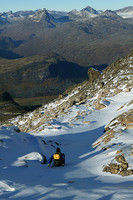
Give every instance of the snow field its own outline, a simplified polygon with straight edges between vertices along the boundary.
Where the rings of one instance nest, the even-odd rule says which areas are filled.
[[[102,110],[96,110],[88,107],[88,103],[78,106],[74,106],[70,109],[69,113],[61,117],[51,121],[51,127],[47,126],[41,132],[29,133],[16,132],[13,127],[2,127],[0,130],[0,187],[0,199],[21,199],[26,200],[30,199],[37,200],[50,199],[79,200],[83,199],[91,200],[110,199],[108,200],[128,199],[128,200],[132,199],[133,193],[133,184],[132,180],[133,176],[123,177],[103,172],[102,173],[103,166],[111,160],[116,152],[116,146],[106,152],[92,147],[95,142],[99,141],[99,137],[103,135],[104,127],[113,119],[122,113],[127,111],[132,108],[132,105],[128,106],[126,104],[132,100],[133,91],[129,92],[123,92],[116,95],[116,96],[107,98],[105,102],[106,108]],[[47,164],[41,164],[42,158],[42,153],[48,160],[53,153],[58,145],[66,156],[66,165],[62,167],[47,168]],[[117,139],[120,142],[127,146],[132,145],[132,128],[127,131],[127,137],[124,135]],[[133,161],[130,157],[130,162],[133,168]],[[122,105],[126,105],[122,109],[118,110]]]

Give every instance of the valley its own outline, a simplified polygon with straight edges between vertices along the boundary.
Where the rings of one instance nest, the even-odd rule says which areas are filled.
[[[19,11],[15,13],[11,11],[6,13],[1,13],[0,18],[0,78],[1,90],[5,92],[9,92],[12,97],[19,100],[23,105],[35,105],[47,102],[65,91],[70,86],[81,82],[87,79],[87,72],[90,67],[93,67],[101,71],[114,62],[131,51],[133,47],[133,33],[132,6],[115,11],[108,10],[104,11],[98,11],[88,6],[80,11],[74,10],[67,12],[62,12],[50,11],[44,8],[34,11]],[[121,17],[125,14],[128,14],[128,17]]]

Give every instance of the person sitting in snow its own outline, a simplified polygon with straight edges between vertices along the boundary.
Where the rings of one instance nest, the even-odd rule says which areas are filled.
[[[56,151],[51,157],[48,164],[48,166],[49,168],[53,160],[53,166],[64,166],[65,164],[65,154],[64,154],[60,152],[60,148],[57,148]]]

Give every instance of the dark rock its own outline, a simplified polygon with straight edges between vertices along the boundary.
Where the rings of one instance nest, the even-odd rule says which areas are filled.
[[[124,170],[126,171],[121,171],[120,174],[122,176],[128,176],[133,174],[133,170]]]
[[[46,155],[45,157],[42,153],[41,155],[43,159],[41,162],[41,164],[46,164],[47,162]]]
[[[1,92],[0,90],[0,102],[9,101],[14,102],[13,98],[11,96],[8,92]]]

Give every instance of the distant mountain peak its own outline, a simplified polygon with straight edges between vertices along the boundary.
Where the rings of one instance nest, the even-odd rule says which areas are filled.
[[[81,12],[79,11],[78,11],[75,9],[72,10],[68,13],[75,14],[79,14]]]
[[[124,18],[133,18],[133,6],[128,6],[130,7],[126,7],[115,11],[117,14]]]
[[[25,16],[23,15],[24,11],[20,12],[20,11],[14,13],[11,11],[6,12],[0,13],[0,23],[10,23],[15,21],[19,21],[23,20]]]
[[[80,11],[78,11],[75,9],[71,11],[67,14],[70,18],[71,19],[76,20],[80,20],[87,19],[97,16],[98,12],[92,8],[88,6],[88,7],[85,8]]]
[[[52,20],[50,19],[54,19],[52,15],[48,13],[48,11],[44,8],[45,9],[40,9],[35,12],[34,14],[29,16],[28,18],[32,21],[36,22],[40,22],[41,20],[45,20],[49,22],[50,21]]]
[[[131,12],[133,12],[133,6],[129,6],[124,8],[114,11],[119,13],[120,12],[121,13],[122,12],[126,13]]]
[[[98,12],[96,10],[89,6],[88,6],[84,8],[80,11],[86,11],[93,14],[97,14]]]
[[[105,11],[98,16],[100,16],[107,17],[113,19],[118,19],[116,18],[120,19],[122,18],[118,15],[117,14],[115,11],[109,10],[107,10]]]

